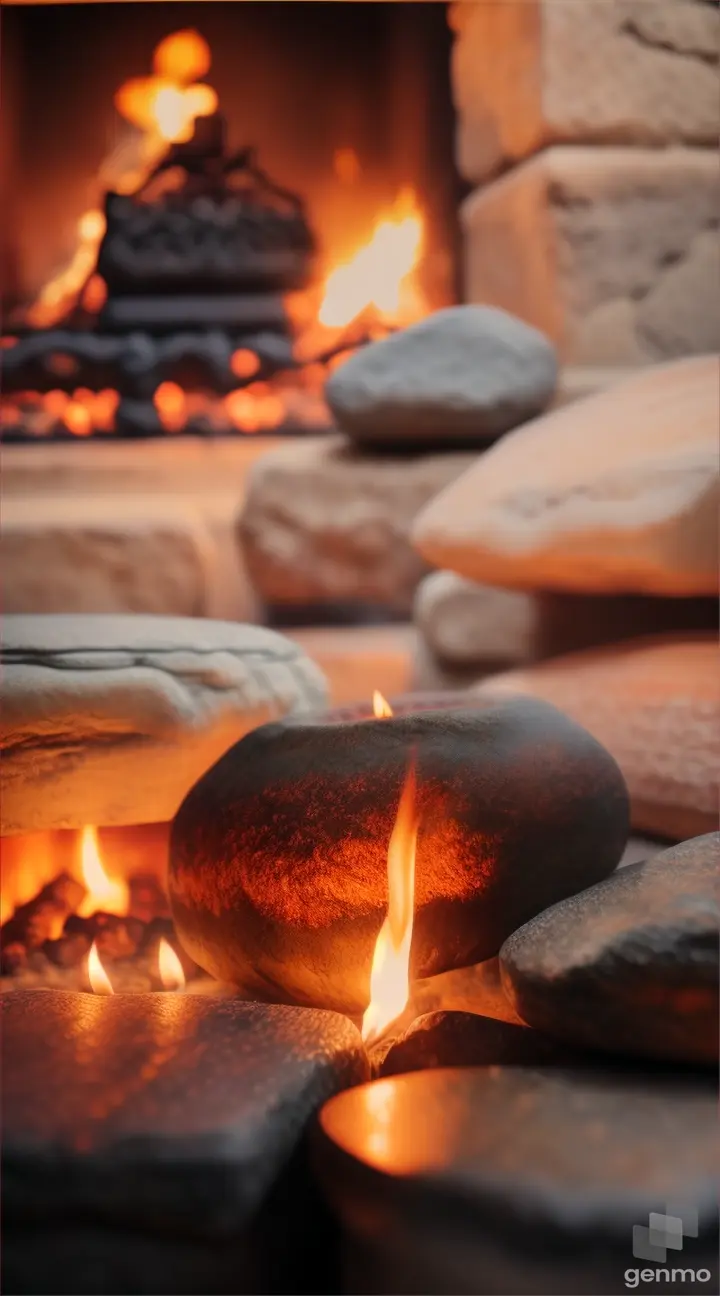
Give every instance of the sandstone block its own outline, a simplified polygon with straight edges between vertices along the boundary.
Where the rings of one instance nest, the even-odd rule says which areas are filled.
[[[552,146],[465,200],[460,214],[466,235],[466,299],[500,307],[535,326],[556,344],[564,363],[585,366],[635,365],[683,354],[715,350],[720,344],[720,306],[717,293],[717,238],[720,179],[714,151],[688,148],[657,150]],[[560,3],[556,10],[585,9]]]
[[[716,829],[718,818],[717,770],[720,766],[720,676],[716,635],[640,639],[599,649],[572,654],[483,681],[473,692],[482,697],[515,694],[534,696],[550,702],[585,726],[615,757],[625,777],[631,799],[631,818],[634,829],[679,840]]]
[[[0,735],[0,824],[3,835],[52,828],[170,821],[189,787],[239,738],[266,720],[293,710],[314,710],[326,700],[324,676],[297,646],[276,633],[257,627],[183,618],[92,616],[5,616],[2,629],[3,708]]]
[[[321,437],[284,445],[257,462],[250,472],[245,506],[239,521],[239,535],[249,573],[259,594],[270,603],[361,601],[379,604],[400,613],[409,613],[416,586],[427,568],[408,540],[413,518],[438,491],[462,473],[476,457],[470,452],[450,452],[411,456],[369,455],[353,449],[341,437]]]
[[[523,588],[600,593],[640,593],[675,596],[716,595],[718,571],[718,428],[720,424],[720,370],[714,357],[698,357],[651,368],[612,389],[548,414],[509,435],[488,451],[419,515],[412,530],[415,542],[427,561],[478,581]]]
[[[698,0],[585,0],[583,4],[558,3],[554,0],[452,5],[451,22],[456,34],[452,63],[453,91],[459,119],[457,146],[460,169],[470,181],[481,181],[503,163],[519,160],[553,142],[642,144],[703,143],[715,146],[720,122],[716,72],[720,42],[720,20],[715,6]]]

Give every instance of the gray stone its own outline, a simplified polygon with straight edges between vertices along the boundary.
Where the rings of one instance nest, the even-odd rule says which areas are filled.
[[[367,1063],[358,1032],[347,1019],[321,1012],[186,995],[120,995],[109,997],[53,991],[17,991],[3,997],[3,1285],[10,1291],[141,1293],[259,1292],[326,1289],[329,1254],[324,1213],[308,1177],[303,1137],[315,1111],[333,1092],[367,1077]]]
[[[572,1045],[637,1056],[685,1062],[715,1062],[718,1055],[718,951],[720,910],[717,887],[720,858],[720,832],[686,841],[645,861],[629,865],[608,879],[549,908],[515,932],[500,949],[502,983],[516,1010],[527,1023]]]
[[[614,756],[622,770],[630,793],[632,826],[637,830],[677,840],[714,830],[718,822],[717,771],[720,764],[720,677],[716,634],[688,636],[649,637],[562,656],[484,680],[471,692],[481,697],[517,695],[535,696],[551,703],[589,730]]]
[[[422,556],[437,567],[447,567],[475,581],[517,588],[599,594],[639,594],[718,597],[718,427],[720,423],[720,370],[716,357],[689,358],[650,368],[612,389],[550,413],[517,430],[492,448],[423,510],[413,526],[412,536]]]
[[[269,719],[293,710],[311,711],[324,703],[326,692],[323,675],[295,644],[274,632],[256,627],[181,618],[79,615],[75,616],[5,616],[2,627],[3,706],[0,733],[0,819],[3,835],[49,828],[164,822],[170,820],[188,789],[238,738]]]
[[[634,1229],[648,1229],[650,1212],[673,1213],[672,1206],[694,1212],[697,1229],[687,1228],[681,1254],[669,1248],[652,1261],[652,1279],[658,1264],[667,1264],[668,1278],[646,1285],[678,1293],[717,1290],[717,1123],[715,1086],[703,1077],[660,1074],[657,1066],[639,1073],[492,1066],[435,1070],[392,1078],[336,1096],[321,1111],[317,1166],[326,1192],[346,1231],[346,1289],[366,1293],[434,1293],[440,1296],[513,1296],[552,1292],[556,1296],[622,1296],[648,1264],[633,1257]]]
[[[360,444],[391,445],[398,443],[436,446],[485,444],[545,409],[554,394],[558,374],[554,349],[542,334],[505,312],[484,306],[457,306],[438,311],[421,322],[359,350],[333,372],[325,387],[326,399],[342,430]]]
[[[470,453],[450,452],[410,456],[370,455],[350,447],[343,438],[329,436],[285,443],[256,463],[249,474],[245,504],[237,527],[248,571],[259,595],[271,604],[342,603],[372,603],[405,615],[410,611],[414,592],[427,567],[410,542],[409,535],[414,518],[435,495],[467,469],[476,457]]]
[[[578,1064],[579,1053],[558,1043],[553,1037],[520,1025],[468,1012],[440,1010],[417,1018],[408,1029],[380,1052],[380,1045],[372,1054],[373,1065],[383,1077],[442,1067],[514,1065],[563,1065]]]
[[[421,977],[493,956],[506,936],[530,915],[613,871],[627,839],[627,793],[618,769],[603,748],[556,710],[517,698],[502,704],[458,710],[420,710],[380,720],[341,720],[337,714],[264,726],[235,745],[191,790],[173,821],[168,885],[177,932],[185,949],[206,971],[254,996],[362,1014],[368,1002],[372,955],[387,909],[387,854],[403,791],[407,787],[418,826],[411,975]],[[416,790],[406,783],[412,753],[416,756]]]

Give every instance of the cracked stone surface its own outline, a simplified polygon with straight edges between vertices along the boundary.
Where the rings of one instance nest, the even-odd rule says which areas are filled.
[[[413,524],[413,539],[426,561],[476,581],[517,588],[613,594],[716,595],[718,572],[718,476],[717,433],[720,420],[720,373],[715,356],[689,358],[648,369],[607,391],[541,417],[505,437],[425,508]]]
[[[518,161],[551,143],[706,144],[715,148],[720,120],[716,68],[720,46],[720,18],[716,6],[693,0],[584,0],[583,4],[559,3],[555,0],[528,0],[520,5],[453,4],[450,16],[456,35],[452,66],[454,96],[459,117],[458,154],[460,169],[469,181],[481,181],[508,162]]]
[[[171,819],[188,789],[234,742],[256,726],[288,712],[313,710],[325,703],[327,692],[323,675],[295,643],[263,628],[197,619],[127,616],[5,616],[2,627],[3,706],[0,733],[1,832],[7,834],[47,828],[163,822]]]
[[[555,343],[564,363],[573,365],[635,366],[690,353],[702,353],[720,348],[720,300],[717,293],[716,233],[720,219],[720,176],[714,151],[694,148],[645,149],[560,146],[548,148],[466,199],[460,213],[466,236],[466,299],[499,306],[536,326]],[[560,4],[555,8],[569,11],[577,6]]]

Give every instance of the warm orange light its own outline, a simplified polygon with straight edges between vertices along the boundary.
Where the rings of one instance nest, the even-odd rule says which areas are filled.
[[[211,51],[205,39],[194,29],[185,29],[167,36],[156,46],[153,56],[153,69],[157,76],[183,83],[189,83],[207,74],[211,65]]]
[[[160,978],[163,986],[166,990],[179,990],[185,986],[185,975],[179,957],[167,940],[163,938],[160,942],[158,958]]]
[[[376,718],[385,718],[392,717],[394,713],[390,705],[384,697],[378,690],[374,690],[373,695],[373,713]]]
[[[251,350],[246,348],[239,348],[232,354],[230,362],[230,367],[235,376],[242,379],[253,377],[258,371],[260,367],[260,362],[257,355]]]
[[[168,381],[160,384],[154,394],[153,401],[163,427],[167,432],[176,432],[181,430],[186,421],[186,396],[181,387],[173,382]]]
[[[99,246],[105,230],[105,218],[101,210],[91,209],[82,215],[77,226],[78,244],[71,261],[67,267],[44,285],[37,299],[27,311],[27,320],[34,328],[49,328],[62,318],[74,301],[95,268]]]
[[[369,241],[352,256],[330,273],[325,286],[325,292],[319,315],[320,322],[327,327],[343,327],[371,306],[384,318],[394,322],[408,322],[423,312],[416,288],[410,277],[418,262],[422,250],[424,227],[422,214],[413,191],[405,190],[398,198],[389,216],[378,221]]]
[[[357,155],[352,148],[341,148],[335,151],[333,159],[333,169],[336,176],[342,183],[350,185],[357,181],[361,173],[360,163]]]
[[[127,884],[119,879],[111,879],[105,871],[100,857],[96,831],[94,827],[87,826],[82,830],[81,843],[81,864],[83,881],[86,888],[86,894],[78,911],[81,916],[89,916],[98,911],[119,915],[126,915],[128,911],[129,891]]]
[[[370,980],[370,1001],[362,1021],[362,1037],[368,1043],[381,1037],[406,1006],[409,995],[409,964],[413,925],[416,847],[418,828],[415,769],[413,764],[408,771],[388,849],[388,911],[375,945]]]
[[[95,941],[93,943],[88,956],[88,963],[87,967],[89,980],[93,993],[101,995],[110,995],[115,993],[109,977],[101,962]]]

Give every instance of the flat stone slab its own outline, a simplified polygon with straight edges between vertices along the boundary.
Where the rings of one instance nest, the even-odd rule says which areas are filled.
[[[368,1068],[358,1032],[347,1019],[324,1012],[186,995],[119,995],[108,997],[50,991],[20,991],[3,997],[3,1172],[5,1276],[7,1291],[98,1291],[85,1285],[84,1257],[106,1230],[116,1235],[108,1253],[126,1247],[120,1265],[134,1285],[101,1288],[111,1292],[292,1290],[264,1285],[267,1259],[298,1227],[321,1230],[323,1223],[305,1175],[298,1183],[295,1163],[307,1124],[316,1108],[337,1089],[365,1078]],[[181,1256],[189,1244],[195,1269],[205,1255],[205,1271],[196,1276],[197,1286],[167,1287],[159,1270],[177,1245]],[[202,1286],[202,1280],[215,1282],[216,1251],[225,1267],[231,1245],[236,1286]],[[296,1190],[276,1217],[271,1208],[291,1180]],[[60,1249],[57,1231],[65,1233],[64,1270],[50,1276]],[[47,1285],[8,1286],[12,1272],[38,1284],[42,1274]],[[307,1261],[307,1254],[287,1257],[286,1269]],[[262,1245],[263,1231],[274,1227],[275,1243]],[[49,1238],[49,1255],[37,1243]]]
[[[381,1080],[332,1099],[321,1112],[317,1163],[330,1201],[342,1220],[348,1242],[346,1256],[347,1290],[366,1293],[436,1293],[442,1296],[512,1296],[551,1293],[565,1296],[616,1296],[634,1285],[634,1273],[663,1264],[679,1276],[666,1284],[672,1293],[700,1290],[694,1273],[707,1270],[702,1288],[713,1292],[717,1283],[717,1131],[715,1085],[698,1078],[501,1067],[430,1071]],[[635,1229],[648,1233],[650,1212],[676,1214],[681,1208],[687,1223],[681,1251],[658,1249],[652,1260],[632,1256],[645,1256]]]
[[[720,922],[718,883],[720,860],[720,831],[689,840],[646,861],[631,864],[603,882],[549,908],[515,932],[500,950],[502,984],[514,1008],[529,1024],[575,1046],[683,1062],[716,1062],[718,1054],[718,993]]]
[[[134,616],[4,616],[2,627],[3,706],[0,733],[0,832],[7,834],[50,828],[168,822],[193,782],[239,738],[258,725],[287,712],[314,710],[326,700],[323,675],[298,646],[277,633],[257,627],[195,619]]]

